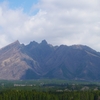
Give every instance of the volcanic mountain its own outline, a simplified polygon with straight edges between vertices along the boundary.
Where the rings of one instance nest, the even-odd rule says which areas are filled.
[[[38,43],[34,41],[29,43],[28,45],[20,44],[19,41],[16,41],[0,49],[0,79],[11,80],[22,80],[27,79],[54,78],[62,79],[81,80],[100,80],[100,53],[87,46],[83,45],[78,45],[66,46],[68,45],[52,46],[52,45],[47,43],[46,40],[44,40],[40,43]]]

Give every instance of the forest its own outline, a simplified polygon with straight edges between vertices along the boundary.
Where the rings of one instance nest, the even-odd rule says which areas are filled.
[[[100,91],[73,91],[59,92],[51,92],[53,91],[46,92],[42,92],[31,90],[33,91],[18,90],[6,90],[8,91],[4,91],[0,92],[0,100],[100,100]]]
[[[100,100],[100,84],[99,82],[95,83],[97,82],[85,82],[73,81],[57,80],[39,80],[23,81],[6,81],[2,80],[4,81],[0,81],[0,100]]]

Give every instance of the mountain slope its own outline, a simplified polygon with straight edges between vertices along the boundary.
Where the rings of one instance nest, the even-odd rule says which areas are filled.
[[[44,40],[40,43],[38,43],[34,41],[29,43],[28,45],[20,44],[19,41],[16,41],[1,49],[0,50],[0,79],[16,80],[25,79],[29,79],[48,78],[57,78],[61,79],[86,80],[100,80],[100,72],[99,74],[100,66],[100,53],[94,50],[87,46],[81,45],[75,45],[69,46],[63,45],[57,46],[53,46],[49,44]]]
[[[35,66],[36,68],[38,65],[38,63],[30,57],[27,55],[21,52],[21,48],[22,48],[19,42],[17,41],[15,41],[15,42],[5,47],[0,50],[0,79],[15,79],[13,80],[21,79],[23,77],[24,79],[24,75],[28,72],[26,71],[31,70],[33,74],[34,72],[35,74],[35,68],[31,68]],[[37,75],[39,73],[36,73],[36,77]],[[29,65],[31,62],[31,66]]]
[[[73,47],[74,46],[63,46],[63,45],[59,47],[58,48],[51,56],[47,63],[47,66],[51,68],[52,72],[48,72],[46,76],[52,77],[50,78],[55,77],[56,79],[57,75],[59,79],[59,75],[60,73],[60,77],[69,79],[77,79],[94,80],[98,80],[100,77],[98,76],[100,76],[99,72],[100,68],[99,65],[100,67],[100,54],[93,50],[88,47],[84,49],[84,46],[81,46],[81,48],[77,48],[77,45]],[[52,65],[52,69],[51,67]],[[56,76],[55,74],[56,72]]]

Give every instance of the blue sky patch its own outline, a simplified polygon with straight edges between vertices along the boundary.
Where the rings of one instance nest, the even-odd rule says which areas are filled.
[[[39,0],[0,0],[1,3],[5,1],[7,1],[9,3],[9,7],[12,9],[23,8],[23,11],[26,13],[30,13],[30,11],[33,5],[37,4]],[[33,14],[39,11],[38,10],[32,11],[34,12],[31,11]]]

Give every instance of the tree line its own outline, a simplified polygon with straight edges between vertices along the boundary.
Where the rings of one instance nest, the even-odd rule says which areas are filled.
[[[41,92],[33,90],[32,91],[22,90],[4,90],[6,91],[1,91],[0,94],[0,100],[100,100],[100,91],[72,91],[60,92],[54,91],[56,92],[52,91],[45,92],[41,91]]]

